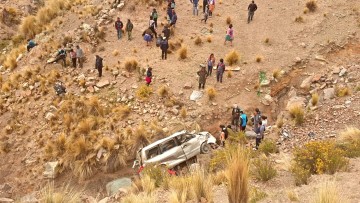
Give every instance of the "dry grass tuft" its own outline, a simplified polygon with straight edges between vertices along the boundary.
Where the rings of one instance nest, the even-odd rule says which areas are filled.
[[[310,12],[315,12],[318,6],[317,7],[317,2],[315,0],[311,0],[306,3],[306,8],[308,8]]]
[[[229,25],[231,24],[231,19],[232,18],[228,17],[226,19],[226,24]]]
[[[180,59],[186,59],[187,58],[188,50],[186,46],[182,44],[180,48],[177,53],[178,53]]]
[[[272,74],[275,79],[280,79],[282,77],[282,73],[281,69],[277,69],[279,68],[275,69],[273,72],[273,74]]]
[[[319,99],[319,95],[317,93],[313,93],[315,94],[312,94],[311,103],[314,107],[315,106],[318,104]]]
[[[162,86],[158,89],[158,94],[159,96],[165,98],[163,97],[168,97],[170,93],[170,91],[168,87],[164,85]]]
[[[203,43],[201,38],[198,36],[197,36],[194,42],[196,46],[197,45],[201,45]]]
[[[210,101],[214,100],[215,96],[216,98],[217,93],[216,89],[212,87],[208,88],[206,92],[207,92],[208,98]]]
[[[155,203],[157,202],[154,196],[152,195],[147,195],[146,193],[144,194],[140,194],[136,195],[134,194],[130,194],[124,197],[121,202],[124,203]]]
[[[149,175],[145,175],[145,176],[141,178],[141,181],[142,187],[147,194],[149,195],[153,193],[155,189],[155,182]]]
[[[130,115],[131,111],[130,107],[126,105],[122,106],[119,106],[113,109],[112,112],[114,113],[122,119],[124,119],[128,117]]]
[[[187,112],[186,107],[183,106],[180,111],[180,114],[181,118],[185,119],[187,116]]]
[[[289,110],[289,112],[291,116],[295,122],[295,124],[300,125],[304,122],[304,110],[301,106],[297,105],[295,106],[291,106]]]
[[[22,19],[21,23],[19,27],[19,32],[20,30],[21,34],[27,38],[34,38],[34,36],[40,32],[41,32],[41,28],[38,24],[35,16],[31,16],[31,15]]]
[[[258,63],[260,63],[262,61],[262,57],[261,56],[257,56],[255,61]]]
[[[143,85],[139,87],[136,92],[136,96],[140,99],[144,100],[148,98],[149,98],[153,91],[152,92],[152,88],[146,85]]]
[[[360,129],[353,127],[347,127],[345,131],[340,132],[340,137],[341,139],[349,141],[360,140]]]
[[[341,199],[336,185],[335,182],[326,182],[321,184],[319,189],[317,191],[314,198],[314,203],[339,203],[344,201]]]
[[[347,96],[351,95],[351,91],[350,88],[346,87],[335,87],[335,90],[336,96],[341,97]]]
[[[191,174],[190,179],[192,195],[197,201],[198,202],[202,202],[202,198],[205,198],[207,202],[213,202],[212,189],[213,184],[211,178],[207,177],[207,175],[204,170],[200,168]]]
[[[299,16],[295,18],[295,22],[299,23],[303,23],[304,21],[303,17],[301,16]]]
[[[209,27],[210,26],[212,29],[213,27],[213,23],[210,23]]]
[[[137,69],[138,65],[138,63],[136,59],[126,59],[125,61],[124,68],[129,72],[135,71]]]
[[[254,167],[252,171],[254,175],[254,177],[258,180],[264,181],[265,182],[275,177],[277,173],[273,163],[269,158],[265,156],[262,156],[258,158],[253,160],[253,165]]]
[[[299,201],[299,197],[297,193],[294,191],[289,191],[291,190],[287,191],[287,194],[288,198],[291,202],[295,202]]]
[[[303,14],[307,14],[309,11],[308,7],[307,9],[306,7],[303,11]]]
[[[225,57],[225,60],[228,65],[231,66],[238,63],[240,59],[240,54],[235,50],[230,51]]]
[[[68,185],[63,186],[60,188],[56,188],[56,190],[53,182],[51,182],[42,189],[39,198],[41,202],[56,203],[68,202],[69,203],[81,202],[81,194],[77,192]]]
[[[227,183],[227,190],[229,202],[231,203],[248,202],[249,198],[249,161],[248,156],[246,151],[239,146],[236,150],[229,154],[226,158],[228,165],[226,172]]]
[[[264,41],[264,43],[268,44],[270,42],[269,38],[266,38]]]
[[[210,36],[207,37],[207,42],[210,43],[212,42],[212,37]]]
[[[119,55],[120,52],[118,50],[114,50],[112,53],[112,54],[114,57]]]
[[[228,78],[232,78],[233,74],[234,73],[230,70],[231,71],[227,71],[227,76]]]

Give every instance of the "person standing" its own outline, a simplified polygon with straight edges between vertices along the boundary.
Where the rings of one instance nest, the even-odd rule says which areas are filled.
[[[158,18],[158,14],[156,9],[154,8],[151,14],[152,17],[155,23],[155,27],[159,26],[158,25],[157,22]]]
[[[266,126],[262,125],[262,121],[259,121],[259,129],[256,136],[256,145],[255,150],[258,150],[259,145],[260,145],[263,138],[264,138],[265,127]]]
[[[254,2],[253,0],[252,3],[249,4],[248,9],[248,23],[253,20],[254,13],[257,9],[257,6]]]
[[[234,106],[232,112],[232,125],[236,126],[235,127],[235,131],[237,131],[239,123],[240,113],[240,109],[237,104],[234,104]]]
[[[119,40],[120,40],[122,36],[122,32],[123,24],[119,17],[118,17],[116,22],[115,23],[115,27],[117,31],[117,35]]]
[[[240,114],[240,119],[239,117],[240,123],[240,131],[245,132],[246,127],[248,120],[247,116],[241,109]]]
[[[209,6],[209,16],[212,16],[213,13],[215,8],[215,0],[209,0],[208,4]]]
[[[165,36],[164,38],[163,36],[163,38],[160,44],[160,47],[162,51],[162,60],[166,60],[167,58],[167,51],[169,47],[168,41]]]
[[[59,60],[63,61],[63,67],[66,67],[66,53],[65,49],[61,48],[62,49],[59,49],[57,53],[56,60],[53,62],[58,62]]]
[[[253,120],[254,126],[254,132],[258,133],[257,132],[259,131],[259,126],[260,128],[259,124],[261,120],[261,113],[259,109],[257,108],[255,108],[254,116]]]
[[[232,24],[230,24],[228,30],[227,29],[224,45],[225,45],[227,41],[230,41],[232,47],[232,42],[234,38],[234,33]]]
[[[225,70],[225,65],[223,59],[220,59],[220,61],[217,66],[217,76],[216,74],[217,78],[217,82],[223,83],[222,82],[223,74]]]
[[[95,67],[98,71],[99,78],[100,77],[102,77],[103,60],[103,58],[99,57],[101,56],[96,55]]]
[[[206,80],[207,76],[207,73],[205,67],[206,66],[202,66],[200,70],[197,73],[197,74],[199,77],[199,91],[202,87],[203,90],[205,87]]]
[[[213,67],[215,63],[215,58],[213,53],[211,53],[207,61],[208,71],[208,76],[211,76]]]
[[[37,45],[33,40],[29,39],[28,38],[27,51],[30,52],[30,50],[36,46]]]
[[[172,19],[173,13],[173,12],[170,6],[169,5],[167,9],[168,21],[170,25]]]
[[[152,68],[150,67],[148,67],[145,80],[146,81],[146,85],[149,86],[152,81]]]
[[[174,26],[174,28],[177,21],[177,15],[175,11],[173,9],[172,14],[172,16],[170,26]]]
[[[70,55],[70,58],[72,63],[72,67],[75,68],[76,68],[76,64],[77,58],[76,53],[72,48],[69,55]]]
[[[205,10],[204,14],[204,18],[200,20],[202,21],[200,22],[204,21],[205,25],[206,23],[208,18],[209,12],[208,6],[207,4]]]
[[[125,28],[127,32],[128,36],[128,39],[130,42],[132,33],[133,27],[133,25],[131,21],[130,20],[129,18],[126,25],[126,28]]]
[[[163,30],[162,33],[164,34],[164,38],[165,36],[167,40],[169,40],[170,34],[170,30],[167,25],[165,25]]]
[[[82,68],[83,66],[83,61],[84,55],[83,51],[79,46],[78,44],[76,47],[76,56],[79,66],[79,68]]]
[[[200,0],[190,0],[190,1],[193,5],[193,15],[197,15],[198,17],[198,1]]]
[[[207,5],[208,7],[208,0],[203,0],[203,12],[204,14],[206,10],[206,6],[208,9]]]
[[[155,36],[155,38],[157,38],[157,34],[156,30],[155,21],[154,21],[152,16],[150,16],[149,24],[149,28]]]

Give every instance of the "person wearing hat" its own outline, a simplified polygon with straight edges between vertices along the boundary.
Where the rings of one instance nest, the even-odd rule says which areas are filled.
[[[115,23],[115,27],[117,31],[117,35],[119,40],[120,40],[122,36],[122,32],[123,24],[119,17],[118,17],[116,22]]]
[[[161,42],[160,47],[162,51],[162,60],[166,60],[167,58],[167,51],[169,47],[168,41],[166,37],[163,37],[162,41]]]
[[[197,72],[197,74],[199,77],[199,91],[201,88],[204,89],[206,81],[207,75],[208,75],[206,70],[205,66],[200,65],[201,69]]]
[[[130,20],[129,18],[126,25],[126,31],[128,35],[128,40],[130,41],[132,37],[131,36],[133,28],[133,24]]]
[[[146,85],[149,86],[152,81],[152,68],[150,67],[149,66],[146,73],[145,82],[146,80]]]
[[[237,104],[234,104],[232,112],[232,125],[236,126],[235,127],[235,131],[237,131],[239,123],[240,113],[240,109]]]
[[[167,25],[165,25],[163,30],[162,33],[164,34],[164,38],[165,36],[167,40],[169,40],[170,34],[170,30]]]
[[[159,26],[157,24],[158,14],[156,8],[154,8],[151,14],[152,17],[154,21],[155,25],[155,27]]]

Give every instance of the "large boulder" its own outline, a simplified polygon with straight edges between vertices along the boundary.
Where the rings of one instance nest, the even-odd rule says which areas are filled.
[[[312,85],[313,76],[310,76],[305,79],[303,81],[300,86],[300,88],[305,89],[310,89],[311,83]]]
[[[291,110],[289,109],[293,106],[304,106],[306,105],[305,101],[306,103],[306,98],[302,97],[295,96],[295,97],[290,98],[287,104],[286,109],[287,110]]]
[[[126,178],[120,178],[112,181],[106,184],[106,190],[108,195],[110,196],[116,194],[119,190],[121,188],[126,188],[131,186],[132,182],[130,178],[124,177]]]
[[[335,97],[335,89],[333,88],[326,88],[328,89],[324,89],[324,100],[328,100],[331,99]]]
[[[54,161],[56,162],[47,162],[45,165],[45,171],[43,173],[44,177],[47,178],[53,179],[56,178],[56,177],[58,173],[58,161]]]
[[[102,88],[109,85],[110,84],[109,80],[105,79],[103,79],[99,81],[96,85],[96,87],[101,88]]]

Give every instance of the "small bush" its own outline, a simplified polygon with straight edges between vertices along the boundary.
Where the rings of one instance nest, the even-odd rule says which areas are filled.
[[[310,171],[302,167],[297,164],[293,164],[291,168],[291,171],[295,179],[295,184],[298,186],[305,184],[306,186],[308,183],[308,181],[311,175]]]
[[[260,63],[262,61],[262,57],[261,56],[257,56],[255,61],[258,63]]]
[[[300,125],[304,122],[304,111],[302,107],[298,105],[294,106],[291,106],[289,110],[289,112],[291,116],[295,122],[295,124]]]
[[[255,203],[260,201],[268,196],[265,192],[262,191],[257,189],[258,188],[253,188],[250,192],[250,201],[248,202],[253,203]]]
[[[295,22],[299,23],[303,23],[304,21],[303,17],[301,16],[299,16],[295,18]]]
[[[54,184],[55,183],[49,183],[48,185],[43,188],[40,194],[40,201],[43,202],[48,202],[59,203],[66,202],[70,203],[81,202],[81,194],[74,191],[74,189],[70,188],[69,185],[61,186],[63,187],[55,189]]]
[[[315,94],[312,94],[311,102],[313,106],[316,106],[318,103],[319,99],[319,95],[317,93],[313,93]]]
[[[317,7],[317,4],[315,0],[311,0],[306,3],[306,8],[308,8],[310,12],[312,12],[316,11]]]
[[[303,14],[307,14],[309,11],[308,7],[307,9],[306,7],[303,11]]]
[[[178,54],[180,59],[186,59],[187,57],[188,51],[186,46],[182,44],[179,50],[178,49]]]
[[[187,112],[186,107],[183,106],[180,111],[180,115],[184,120],[187,116]]]
[[[264,41],[264,43],[268,44],[270,42],[269,39],[270,38],[266,38]]]
[[[280,79],[282,77],[282,73],[281,69],[276,69],[272,72],[274,73],[272,74],[275,79]]]
[[[172,177],[171,176],[169,184],[171,189],[172,187],[171,194],[171,198],[170,196],[171,202],[173,202],[184,203],[190,200],[191,189],[190,188],[190,182],[188,177],[184,176],[178,176],[176,177]]]
[[[225,171],[221,170],[222,171],[219,171],[214,174],[213,174],[212,178],[214,186],[215,185],[220,185],[224,183],[226,183],[227,180],[226,177]]]
[[[231,66],[238,63],[240,59],[240,54],[235,50],[230,51],[225,57],[225,60],[228,65]]]
[[[136,92],[136,96],[140,99],[145,99],[149,98],[152,93],[152,88],[150,88],[150,87],[146,85],[143,85],[139,87]]]
[[[36,34],[38,34],[41,30],[41,28],[40,24],[39,26],[35,17],[30,15],[22,19],[21,23],[19,27],[19,30],[24,37],[25,35],[25,38],[30,38],[30,39],[34,38]]]
[[[169,88],[166,86],[165,85],[161,86],[158,90],[158,94],[159,96],[164,98],[165,97],[169,96],[170,92]]]
[[[199,37],[200,36],[196,37],[195,42],[194,40],[195,45],[201,45],[203,43],[201,38]]]
[[[226,19],[226,24],[229,25],[231,24],[231,19],[232,18],[228,17]]]
[[[207,37],[207,42],[210,43],[212,42],[212,37],[210,36]]]
[[[253,164],[254,168],[252,171],[254,175],[254,177],[258,180],[264,181],[264,182],[269,180],[275,177],[277,173],[275,169],[271,160],[265,156],[263,156],[256,159],[254,159]]]
[[[119,55],[119,51],[118,50],[114,50],[112,53],[112,54],[114,57]]]
[[[335,90],[336,96],[341,97],[347,96],[351,95],[351,90],[347,87],[335,87]]]
[[[211,27],[209,30],[209,33],[213,33],[213,29]]]
[[[299,201],[299,199],[298,194],[294,191],[287,191],[287,195],[289,200],[293,202],[295,202]]]
[[[148,195],[152,194],[154,192],[156,185],[154,179],[153,179],[148,175],[144,175],[141,179],[141,183],[144,190]]]
[[[208,88],[207,91],[208,98],[210,101],[214,100],[215,96],[216,98],[217,92],[213,87],[210,88]]]
[[[124,119],[128,117],[131,112],[131,110],[129,106],[125,105],[126,106],[121,106],[117,107],[112,110],[113,112],[114,113],[122,119]]]
[[[227,76],[228,78],[232,78],[233,74],[234,73],[230,70],[231,71],[227,71]]]
[[[315,198],[314,203],[339,203],[344,201],[342,199],[341,201],[340,195],[337,188],[335,184],[335,182],[326,182],[321,184],[315,195]]]
[[[310,173],[315,174],[321,174],[325,173],[332,174],[342,169],[346,168],[348,161],[344,156],[344,152],[340,149],[337,148],[335,143],[331,141],[312,141],[314,142],[309,142],[305,144],[302,148],[296,148],[294,151],[294,160],[297,164],[305,169],[310,171]]]
[[[268,155],[273,153],[277,153],[279,152],[279,148],[278,150],[276,143],[272,140],[268,139],[264,139],[261,143],[259,147],[259,151],[264,153],[264,154],[268,156]]]
[[[340,140],[337,145],[338,147],[339,148],[343,150],[345,154],[345,156],[351,158],[360,157],[360,130],[357,128],[351,127],[347,127],[345,131],[340,132]]]
[[[135,71],[137,69],[138,65],[138,63],[136,59],[126,59],[125,61],[124,68],[129,72]]]
[[[190,175],[189,180],[191,184],[190,187],[191,185],[192,196],[198,201],[196,202],[201,202],[202,200],[202,198],[204,198],[208,201],[206,202],[213,202],[212,186],[213,184],[211,178],[207,177],[207,175],[203,169],[198,169]]]
[[[213,23],[210,23],[209,27],[210,25],[211,29],[213,27]]]

